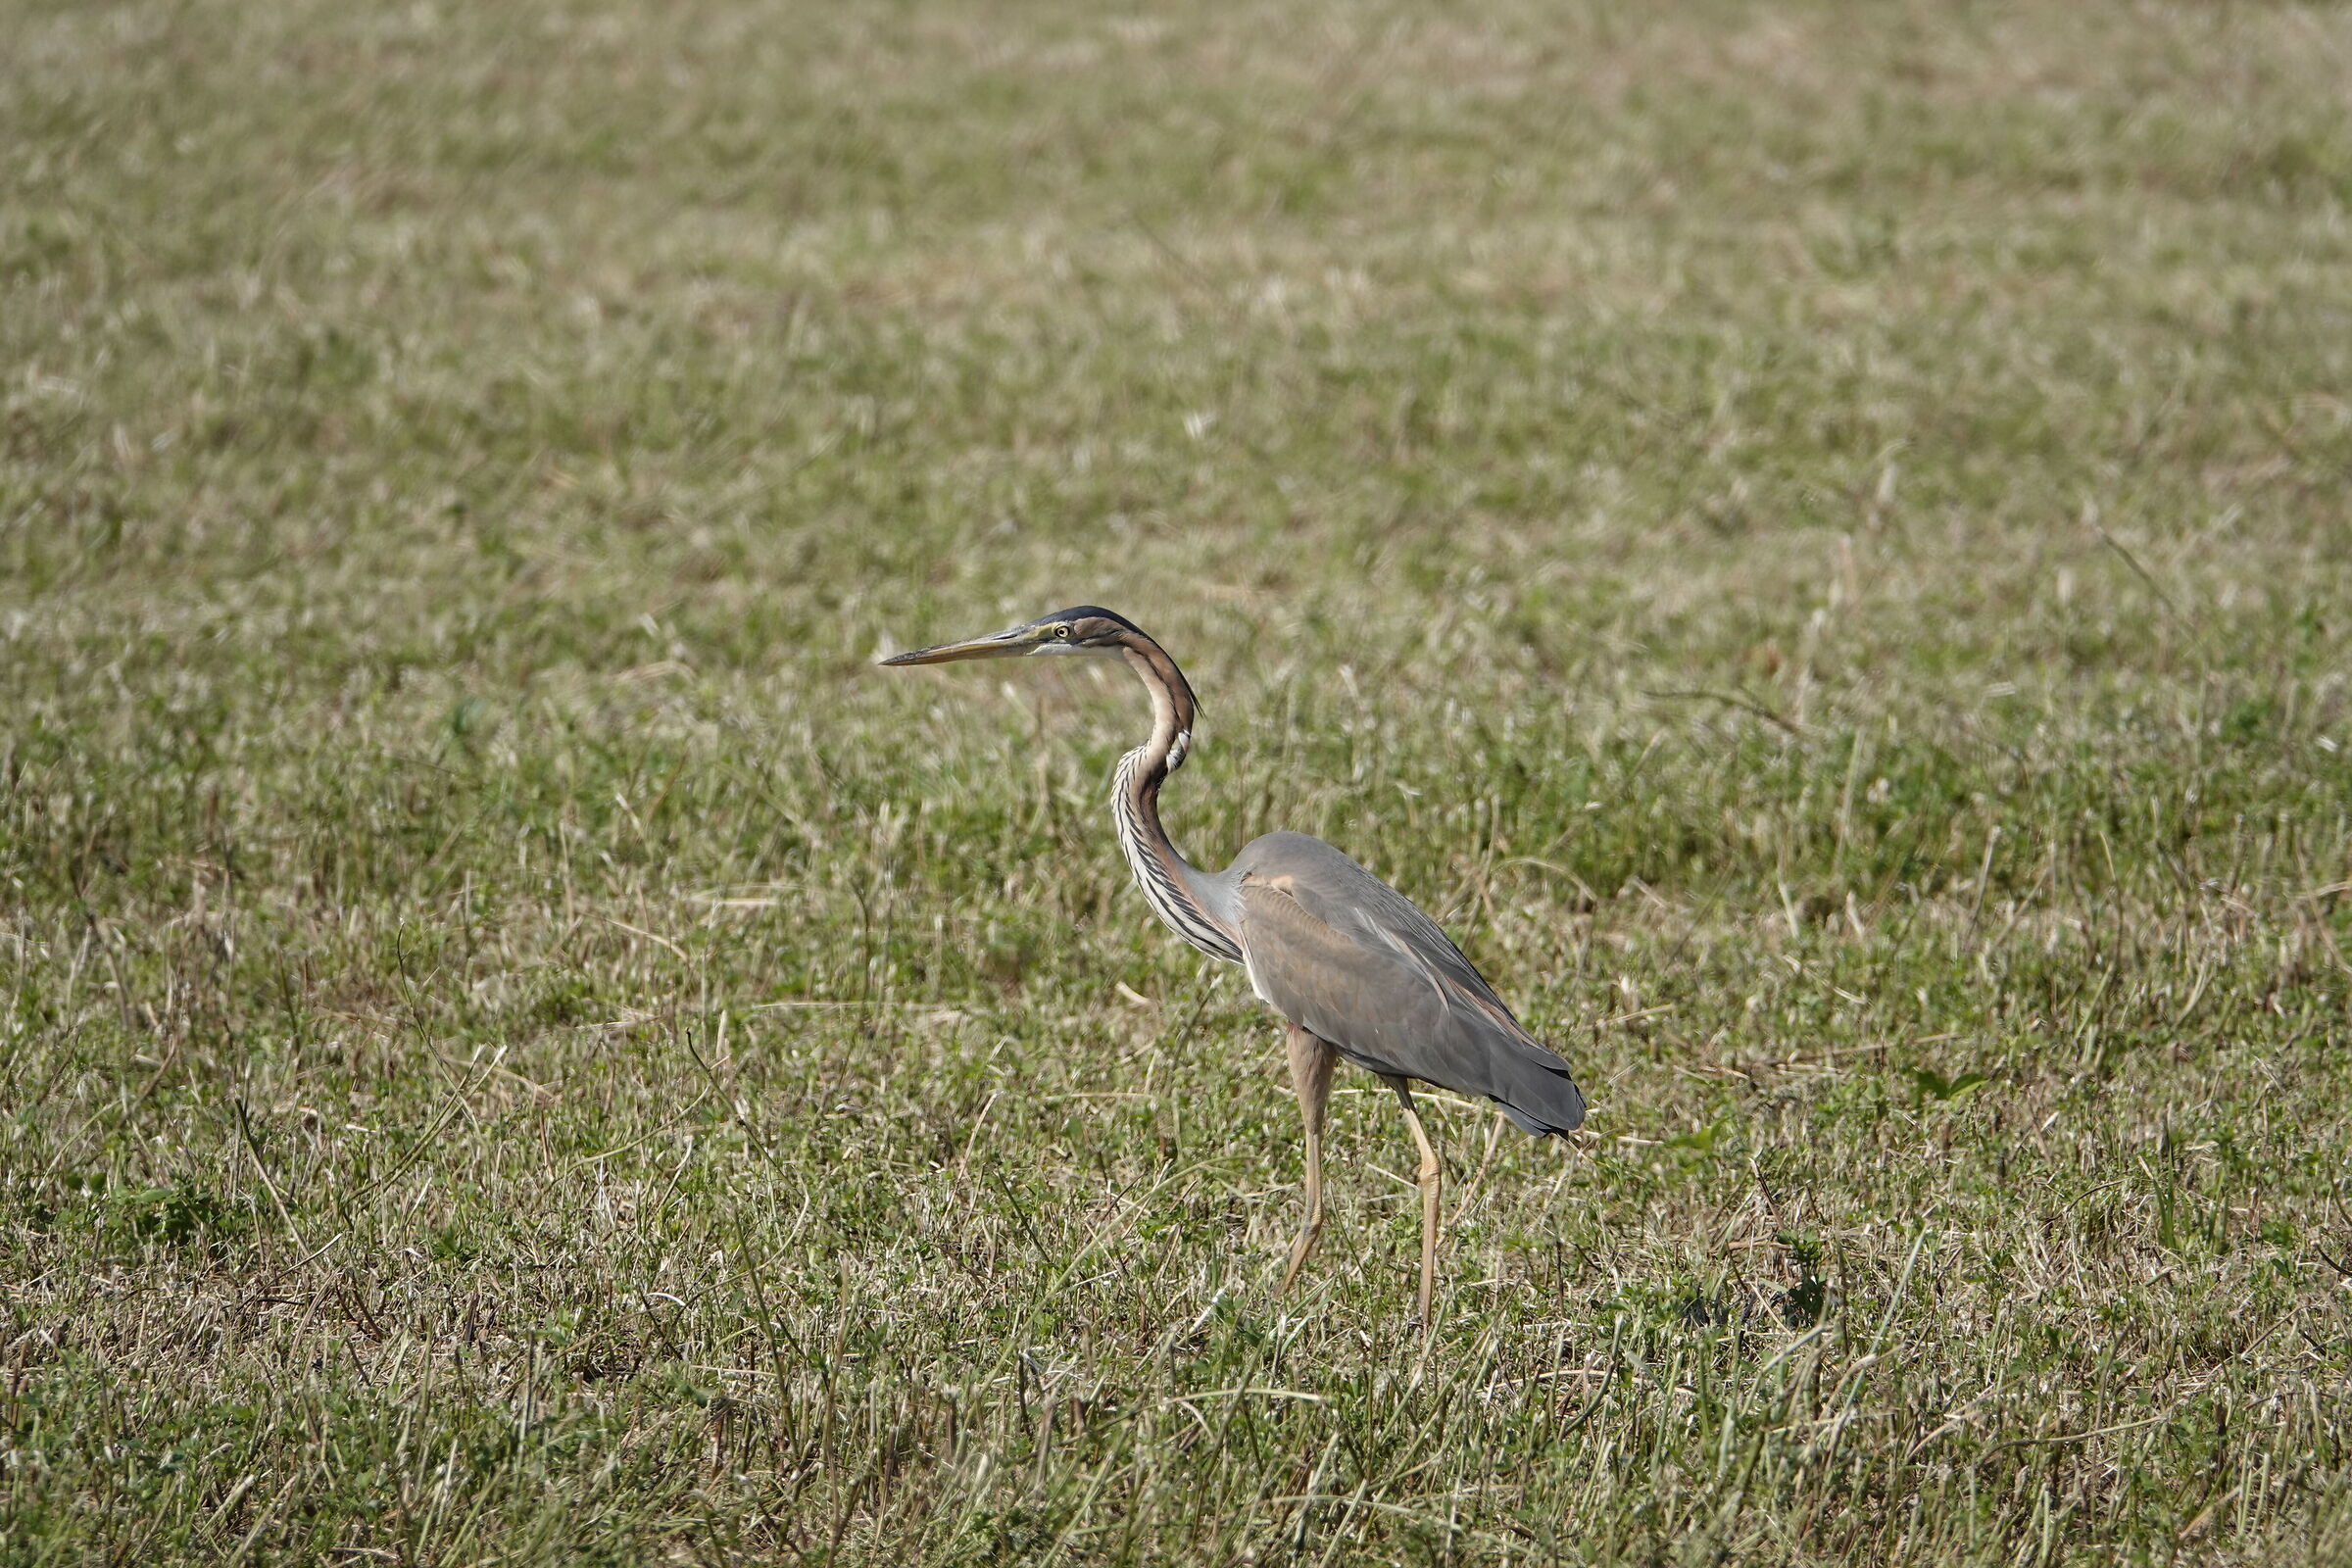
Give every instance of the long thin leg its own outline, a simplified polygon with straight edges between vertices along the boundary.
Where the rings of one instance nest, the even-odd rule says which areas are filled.
[[[1288,1290],[1315,1247],[1324,1223],[1321,1160],[1322,1134],[1329,1090],[1338,1055],[1331,1046],[1310,1032],[1294,1023],[1287,1027],[1286,1045],[1291,1075],[1305,1126],[1305,1219],[1292,1251],[1278,1293]]]
[[[1431,1327],[1442,1185],[1442,1164],[1417,1113],[1405,1078],[1385,1077],[1399,1102],[1420,1154],[1418,1177],[1423,1208],[1422,1262],[1419,1293],[1419,1312],[1423,1330]]]

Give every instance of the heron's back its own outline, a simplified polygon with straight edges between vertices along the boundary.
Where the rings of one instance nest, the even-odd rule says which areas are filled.
[[[1410,902],[1342,852],[1309,836],[1280,831],[1250,842],[1227,871],[1239,904],[1245,961],[1256,992],[1286,1016],[1332,1044],[1344,1055],[1372,1070],[1492,1099],[1524,1130],[1537,1135],[1574,1130],[1584,1120],[1585,1103],[1564,1060],[1530,1035],[1440,927]]]

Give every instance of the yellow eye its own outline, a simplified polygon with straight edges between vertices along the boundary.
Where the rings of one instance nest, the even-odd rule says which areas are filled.
[[[1063,624],[1055,627],[1055,636],[1062,640],[1068,640],[1072,634],[1069,625]]]

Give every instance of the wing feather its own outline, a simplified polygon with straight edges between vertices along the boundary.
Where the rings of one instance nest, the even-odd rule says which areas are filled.
[[[1571,1130],[1582,1122],[1585,1104],[1564,1061],[1526,1032],[1463,955],[1423,912],[1336,849],[1300,835],[1280,833],[1254,842],[1236,862],[1245,957],[1254,990],[1276,1008],[1374,1072],[1414,1079],[1492,1099],[1532,1134]]]

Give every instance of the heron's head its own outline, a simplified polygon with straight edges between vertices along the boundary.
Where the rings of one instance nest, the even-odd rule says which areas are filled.
[[[1112,612],[1092,605],[1060,611],[997,633],[911,651],[879,661],[885,666],[928,664],[967,660],[1060,654],[1118,654],[1134,646],[1134,638],[1150,641],[1132,622]]]

